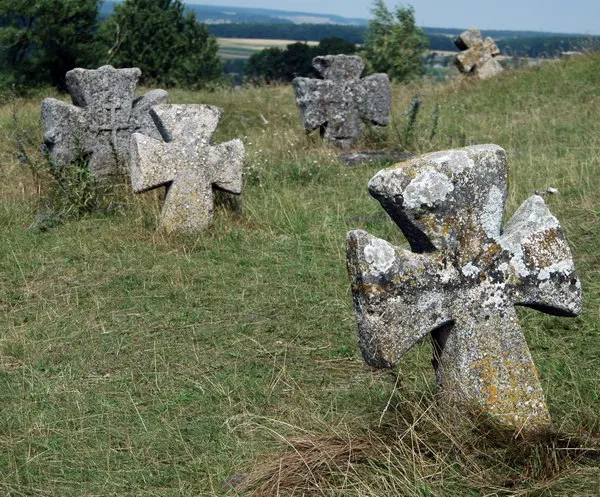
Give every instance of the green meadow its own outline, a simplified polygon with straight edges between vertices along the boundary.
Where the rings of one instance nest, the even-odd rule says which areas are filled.
[[[56,95],[51,89],[23,98],[3,95],[0,111],[0,495],[13,497],[198,496],[352,496],[369,497],[600,496],[600,54],[518,70],[508,70],[495,80],[430,82],[394,86],[392,122],[387,128],[369,129],[357,149],[403,149],[416,153],[494,142],[506,149],[511,173],[506,218],[533,192],[555,187],[559,192],[544,198],[565,229],[583,286],[585,309],[579,318],[560,318],[521,308],[518,314],[540,374],[553,420],[553,429],[534,438],[500,431],[485,420],[466,416],[438,403],[429,342],[415,347],[392,372],[367,368],[356,345],[356,326],[345,261],[345,235],[357,227],[402,246],[403,236],[367,191],[367,181],[388,162],[348,168],[315,134],[305,135],[290,86],[169,92],[171,103],[203,103],[221,106],[225,112],[214,141],[242,138],[247,148],[242,212],[217,207],[213,228],[197,236],[167,236],[157,230],[162,198],[156,191],[134,196],[126,183],[102,194],[105,208],[73,216],[43,232],[28,229],[53,192],[49,179],[18,159],[16,142],[20,139],[32,159],[38,157],[43,134],[39,120],[40,99]],[[405,113],[416,94],[423,100],[415,123],[410,124]]]

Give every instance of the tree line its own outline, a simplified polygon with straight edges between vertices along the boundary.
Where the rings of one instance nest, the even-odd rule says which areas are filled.
[[[208,24],[209,31],[217,37],[232,38],[271,39],[317,41],[327,37],[337,37],[358,45],[365,43],[368,26],[348,25],[296,24],[252,23],[232,24]],[[600,46],[600,36],[590,36],[548,33],[543,32],[486,30],[482,35],[493,37],[503,54],[512,56],[525,57],[554,57],[565,51],[572,50],[598,50]],[[451,28],[421,28],[426,38],[429,50],[436,51],[459,51],[452,41],[462,30]]]

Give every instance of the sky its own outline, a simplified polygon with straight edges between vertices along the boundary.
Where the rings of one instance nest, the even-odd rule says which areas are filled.
[[[392,8],[399,3],[413,5],[418,26],[439,27],[493,29],[524,30],[600,35],[600,0],[502,0],[498,1],[474,0],[415,0],[401,1],[387,0],[388,7]],[[326,14],[335,14],[347,17],[369,18],[372,1],[367,0],[189,0],[183,0],[188,3],[243,7],[264,8]]]

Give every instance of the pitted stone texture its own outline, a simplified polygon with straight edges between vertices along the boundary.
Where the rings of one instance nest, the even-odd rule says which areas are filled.
[[[539,379],[515,312],[515,305],[527,306],[548,313],[563,316],[574,316],[580,313],[582,304],[581,288],[570,251],[559,223],[538,195],[527,199],[502,229],[501,224],[507,192],[507,169],[505,152],[497,145],[481,145],[463,149],[432,153],[380,171],[370,181],[369,190],[404,233],[413,251],[403,250],[360,230],[349,232],[347,239],[347,259],[358,323],[360,345],[366,362],[374,367],[392,367],[408,349],[431,332],[435,353],[433,361],[441,391],[446,400],[489,413],[505,425],[532,430],[548,424],[549,417]]]
[[[211,145],[211,138],[217,127],[223,111],[216,106],[198,105],[159,105],[152,108],[150,112],[162,137],[160,140],[137,133],[132,134],[131,147],[131,177],[133,190],[138,193],[164,185],[169,186],[162,212],[160,226],[168,232],[194,233],[206,229],[212,223],[214,207],[213,185],[231,193],[240,194],[242,189],[242,168],[246,150],[241,140],[237,139],[215,146]]]
[[[299,108],[304,127],[307,131],[319,129],[325,140],[343,148],[350,147],[355,140],[363,135],[363,121],[382,126],[387,125],[391,106],[391,87],[388,76],[382,73],[374,74],[361,80],[360,76],[364,68],[362,60],[359,56],[330,55],[314,57],[313,65],[325,79],[295,78],[293,84],[296,96],[296,103]]]
[[[45,131],[44,140],[54,161],[68,163],[79,153],[89,155],[89,169],[99,181],[106,182],[128,173],[130,137],[133,132],[140,132],[156,138],[161,137],[149,114],[151,106],[168,102],[167,93],[163,90],[154,90],[134,100],[134,92],[141,72],[138,68],[116,69],[111,66],[104,66],[96,70],[74,69],[66,73],[66,84],[74,105],[70,105],[56,99],[48,98],[43,100],[41,106],[41,115]]]
[[[500,51],[492,38],[488,37],[484,39],[478,29],[471,29],[460,34],[454,41],[455,45],[463,51],[456,55],[455,60],[456,65],[460,72],[473,74],[482,79],[487,79],[495,76],[504,70],[502,66],[493,58],[500,54]]]

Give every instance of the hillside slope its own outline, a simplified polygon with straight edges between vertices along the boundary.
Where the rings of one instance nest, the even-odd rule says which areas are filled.
[[[398,148],[402,143],[417,153],[491,141],[506,149],[511,170],[507,216],[535,190],[558,189],[546,202],[565,228],[584,287],[584,315],[570,320],[521,309],[519,315],[540,374],[554,422],[553,432],[534,440],[495,432],[482,421],[462,426],[440,422],[447,410],[436,404],[429,343],[414,348],[394,374],[366,368],[356,346],[356,325],[345,265],[344,238],[349,229],[361,228],[403,246],[403,237],[366,190],[368,180],[384,163],[348,168],[314,135],[304,135],[290,86],[204,92],[170,91],[172,103],[209,103],[225,110],[215,141],[243,138],[248,150],[242,214],[218,208],[213,228],[197,237],[168,237],[156,232],[161,200],[152,192],[134,197],[125,185],[111,194],[114,208],[67,221],[41,233],[27,230],[52,185],[46,177],[35,177],[14,152],[17,138],[35,158],[43,135],[39,122],[39,100],[52,91],[0,104],[0,219],[0,330],[0,494],[14,496],[154,496],[243,494],[242,485],[264,485],[258,495],[329,495],[360,496],[593,495],[597,492],[600,445],[600,315],[600,56],[595,55],[518,71],[507,71],[494,81],[394,86],[393,124],[385,129],[370,129],[358,148]],[[424,101],[415,127],[407,131],[405,112],[417,92]]]

